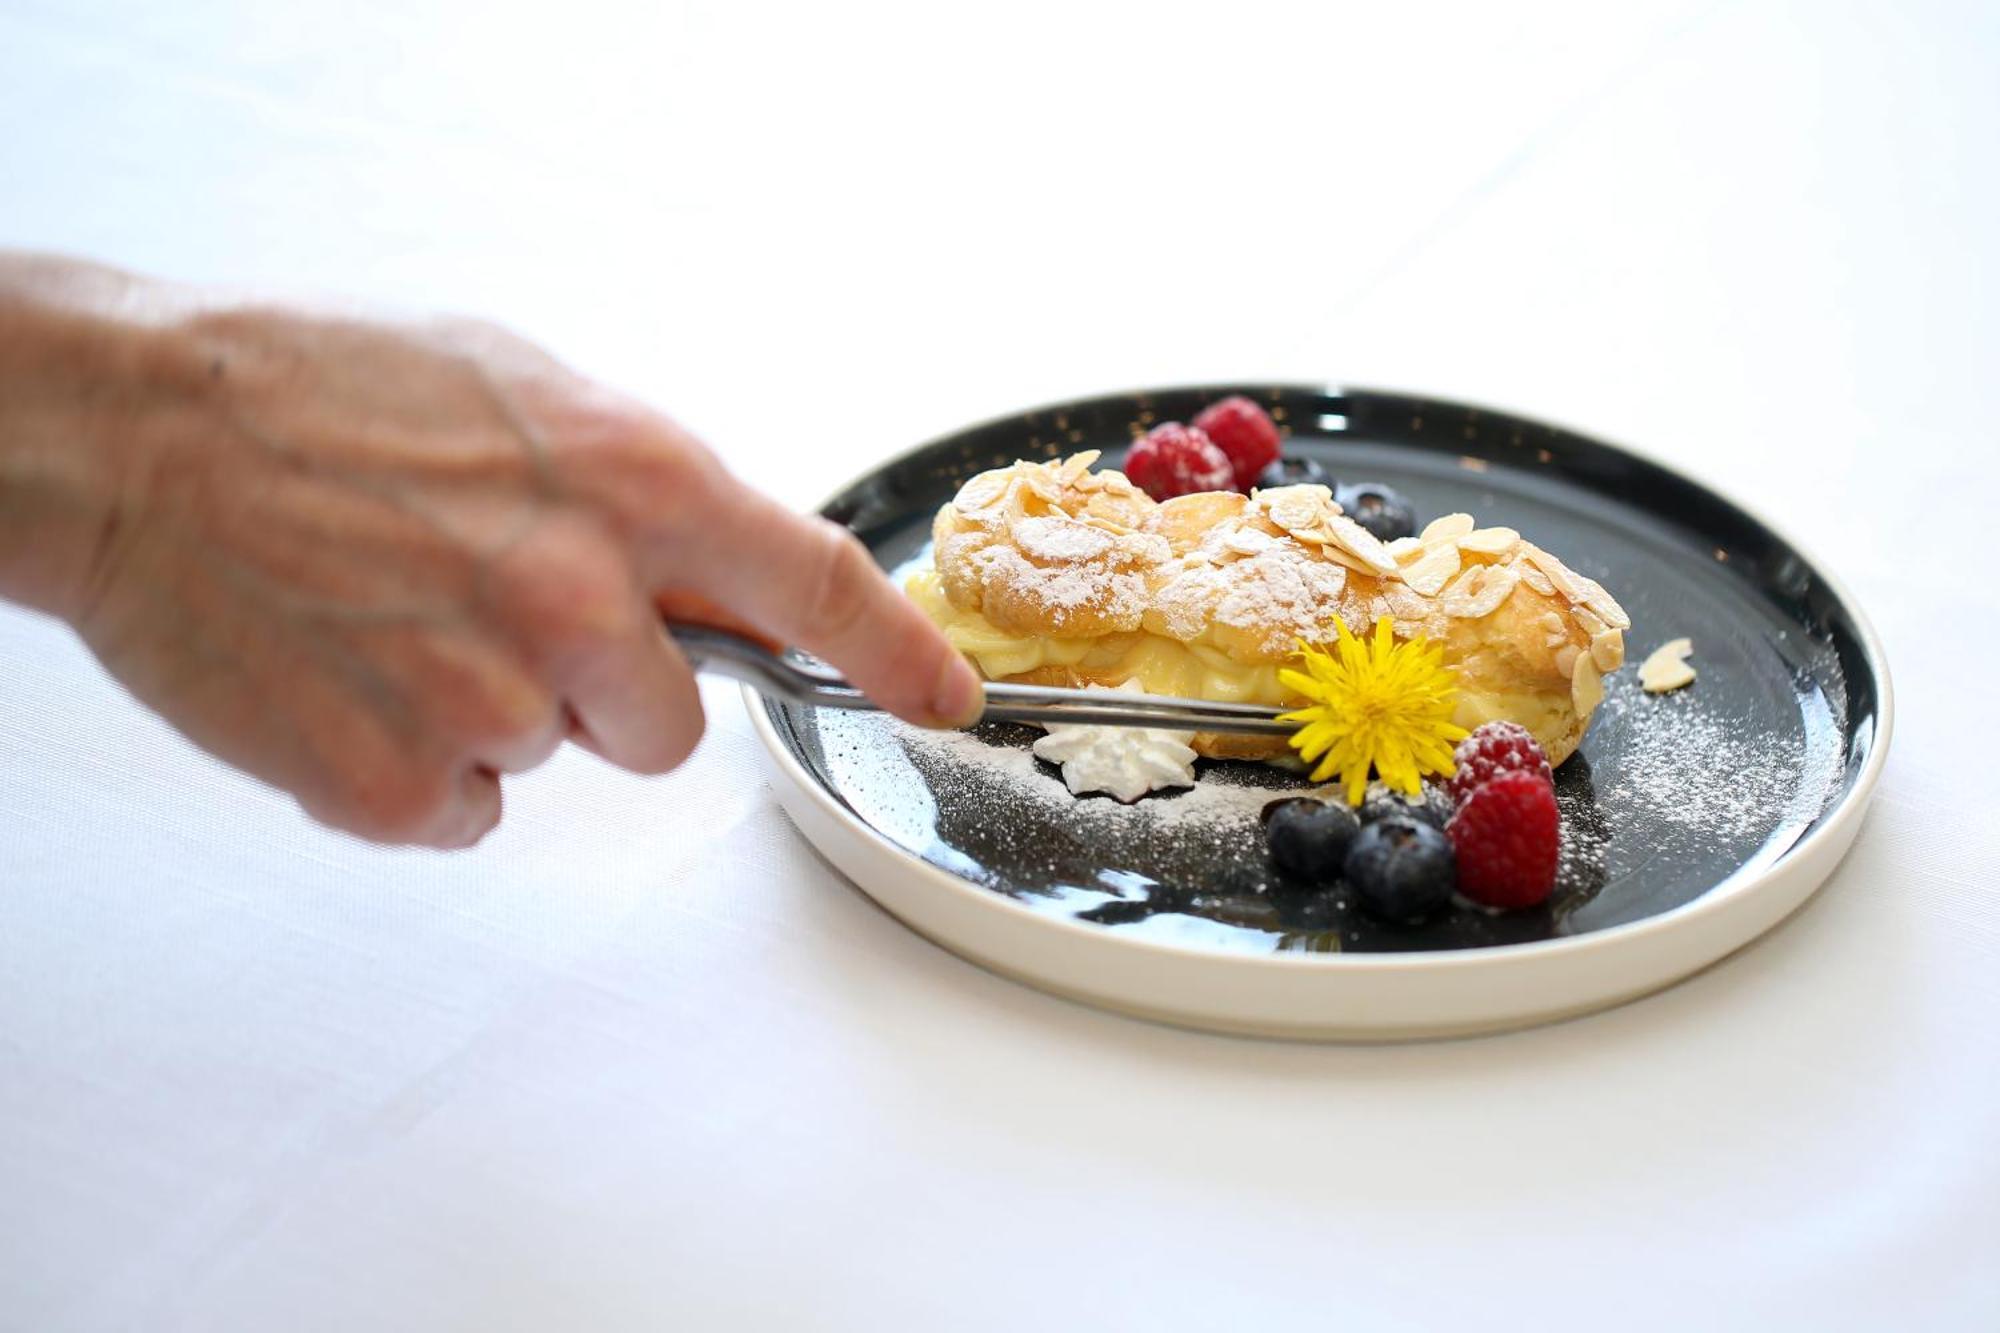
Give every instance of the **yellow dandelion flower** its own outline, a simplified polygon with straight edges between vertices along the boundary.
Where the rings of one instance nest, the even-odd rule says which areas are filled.
[[[1319,761],[1310,778],[1321,783],[1338,774],[1350,805],[1361,804],[1372,768],[1388,786],[1414,796],[1420,793],[1423,774],[1449,777],[1455,772],[1452,747],[1469,733],[1451,721],[1457,694],[1454,672],[1442,664],[1442,647],[1422,637],[1396,644],[1390,618],[1382,617],[1369,641],[1359,640],[1337,619],[1338,641],[1332,653],[1299,641],[1304,670],[1282,669],[1279,674],[1282,683],[1312,703],[1280,717],[1299,726],[1288,742],[1306,762]]]

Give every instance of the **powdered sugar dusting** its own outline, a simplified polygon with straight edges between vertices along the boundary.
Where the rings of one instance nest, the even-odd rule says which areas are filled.
[[[1607,696],[1579,758],[1556,772],[1556,792],[1562,818],[1556,893],[1542,910],[1494,915],[1463,909],[1421,927],[1383,925],[1345,900],[1276,875],[1265,848],[1260,814],[1274,800],[1303,795],[1339,800],[1338,790],[1271,766],[1201,760],[1192,789],[1154,794],[1128,806],[1103,796],[1073,797],[1056,769],[1030,752],[1035,730],[995,725],[971,733],[919,731],[880,715],[818,712],[813,721],[831,785],[862,818],[912,852],[947,870],[1058,915],[1200,945],[1252,951],[1456,947],[1517,942],[1615,925],[1688,901],[1731,875],[1781,857],[1824,810],[1845,770],[1837,706],[1798,679],[1795,694],[1747,702],[1740,693],[1645,695],[1627,673],[1609,678]],[[1802,710],[1782,720],[1794,696]]]
[[[1267,897],[1273,874],[1264,851],[1260,812],[1272,801],[1293,796],[1335,794],[1277,766],[1202,762],[1194,787],[1158,793],[1126,806],[1107,796],[1072,796],[1054,766],[1039,762],[1027,747],[1038,733],[1033,728],[998,726],[972,733],[917,730],[879,715],[819,713],[817,724],[833,783],[861,817],[912,852],[969,880],[1071,916],[1130,910],[1130,929],[1188,929],[1223,947],[1265,949],[1288,929]]]
[[[1155,632],[1184,641],[1196,640],[1209,630],[1211,623],[1256,634],[1261,651],[1280,655],[1296,637],[1321,635],[1334,619],[1353,610],[1340,601],[1348,574],[1344,567],[1317,559],[1297,544],[1266,538],[1267,547],[1258,554],[1220,564],[1188,560],[1157,590],[1145,624]]]
[[[1609,832],[1603,813],[1587,790],[1559,780],[1556,790],[1560,820],[1557,882],[1575,891],[1594,892],[1604,882],[1606,850]]]
[[[1015,542],[1028,557],[1040,563],[1075,563],[1104,558],[1112,549],[1115,537],[1107,531],[1066,517],[1045,516],[1025,518],[1015,524],[1012,535]]]
[[[1102,618],[1111,629],[1124,630],[1136,629],[1146,603],[1147,585],[1142,574],[1130,570],[1113,572],[1094,564],[1035,566],[1012,546],[995,545],[979,551],[972,561],[984,586],[988,614],[1002,606],[1019,606],[1047,619],[1049,630],[1059,633],[1077,616],[1088,612]]]
[[[1592,763],[1600,800],[1659,829],[1713,841],[1758,839],[1791,823],[1810,823],[1823,809],[1838,771],[1837,748],[1826,743],[1831,719],[1821,728],[1811,716],[1801,734],[1775,735],[1716,709],[1698,687],[1670,696],[1645,695],[1636,680],[1622,673],[1611,678],[1598,725],[1619,728],[1622,743]]]
[[[1111,800],[1078,800],[1050,767],[1039,762],[1030,749],[990,742],[971,732],[929,731],[899,727],[901,744],[914,758],[941,761],[937,770],[945,778],[938,795],[976,801],[996,783],[1005,783],[1011,795],[1024,796],[1061,817],[1133,833],[1157,832],[1163,825],[1206,826],[1207,830],[1247,820],[1254,826],[1265,804],[1289,796],[1333,797],[1337,786],[1311,787],[1273,767],[1270,785],[1246,785],[1205,779],[1187,790],[1157,795],[1127,806]]]

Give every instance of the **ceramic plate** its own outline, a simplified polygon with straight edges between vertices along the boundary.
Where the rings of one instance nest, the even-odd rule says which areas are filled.
[[[1342,892],[1293,883],[1274,872],[1261,846],[1261,808],[1307,784],[1269,765],[1203,761],[1195,788],[1122,806],[1106,797],[1074,798],[1028,747],[1037,731],[1009,726],[930,734],[880,716],[810,709],[748,697],[784,805],[807,836],[869,895],[914,928],[978,963],[1073,998],[1185,1025],[1282,1036],[1385,1040],[1495,1030],[1587,1011],[1658,989],[1743,945],[1801,904],[1850,844],[1886,750],[1892,710],[1886,666],[1867,622],[1828,573],[1745,509],[1651,460],[1556,427],[1483,408],[1380,391],[1303,386],[1206,386],[1113,396],[1043,408],[975,427],[914,450],[856,481],[825,507],[898,574],[927,563],[930,519],[968,476],[1012,461],[1100,448],[1114,467],[1135,434],[1237,391],[1259,399],[1288,433],[1287,454],[1314,460],[1337,482],[1384,481],[1413,499],[1420,524],[1455,509],[1519,530],[1613,591],[1632,617],[1631,663],[1672,637],[1693,638],[1698,681],[1670,696],[1643,694],[1631,666],[1614,675],[1580,752],[1557,772],[1565,840],[1557,890],[1543,909],[1496,915],[1465,904],[1420,927],[1379,921]]]

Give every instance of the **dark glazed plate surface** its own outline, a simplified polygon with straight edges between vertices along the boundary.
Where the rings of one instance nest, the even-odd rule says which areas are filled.
[[[1186,947],[1255,953],[1441,950],[1523,943],[1630,923],[1685,904],[1740,874],[1775,862],[1847,795],[1874,745],[1880,681],[1854,616],[1815,568],[1768,528],[1713,492],[1617,448],[1544,424],[1466,405],[1369,390],[1282,386],[1206,386],[1113,396],[1044,408],[970,428],[891,461],[838,496],[824,512],[854,529],[889,570],[924,564],[931,517],[968,476],[1009,462],[1098,448],[1115,467],[1134,433],[1156,420],[1186,420],[1220,396],[1245,391],[1267,405],[1288,432],[1287,451],[1316,458],[1338,481],[1385,481],[1413,499],[1420,523],[1456,509],[1519,530],[1612,590],[1632,616],[1627,668],[1616,675],[1580,752],[1557,774],[1567,839],[1557,893],[1542,910],[1495,916],[1465,905],[1417,928],[1376,921],[1339,891],[1287,883],[1263,855],[1257,808],[1302,781],[1266,765],[1203,762],[1195,791],[1120,807],[1102,796],[1076,801],[1026,748],[1037,732],[1003,725],[944,739],[877,717],[766,703],[775,730],[816,781],[881,836],[909,854],[1043,912]],[[1699,678],[1688,690],[1658,698],[1638,691],[1634,666],[1657,645],[1681,635],[1693,638]]]

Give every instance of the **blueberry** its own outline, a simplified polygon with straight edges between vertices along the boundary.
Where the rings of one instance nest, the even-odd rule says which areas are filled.
[[[1259,475],[1256,483],[1257,487],[1266,489],[1301,484],[1333,485],[1331,477],[1319,463],[1311,458],[1286,454],[1270,464]]]
[[[1405,815],[1389,815],[1363,827],[1350,844],[1343,870],[1349,885],[1362,904],[1377,915],[1402,922],[1415,922],[1446,907],[1455,889],[1455,864],[1452,846],[1440,829]]]
[[[1426,788],[1423,796],[1413,799],[1378,784],[1371,789],[1359,812],[1360,821],[1364,826],[1386,817],[1403,816],[1413,818],[1442,830],[1451,812],[1432,799],[1432,789]]]
[[[1303,797],[1279,802],[1266,809],[1265,832],[1273,861],[1282,872],[1313,882],[1329,882],[1338,877],[1359,823],[1352,811],[1344,806],[1327,804]]]
[[[1383,484],[1363,482],[1338,488],[1335,498],[1343,510],[1365,529],[1382,541],[1390,541],[1415,535],[1415,511],[1407,498],[1397,491]]]

